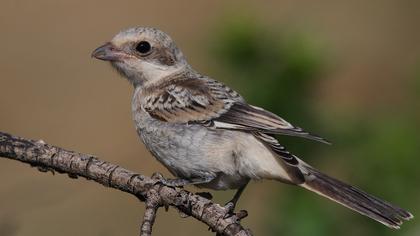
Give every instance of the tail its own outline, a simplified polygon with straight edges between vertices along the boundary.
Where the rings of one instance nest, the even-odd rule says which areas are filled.
[[[404,220],[409,220],[413,218],[413,215],[409,212],[371,195],[370,195],[365,192],[338,180],[321,173],[312,167],[306,166],[309,173],[305,181],[301,186],[318,194],[336,202],[361,214],[369,217],[393,229],[399,229]]]

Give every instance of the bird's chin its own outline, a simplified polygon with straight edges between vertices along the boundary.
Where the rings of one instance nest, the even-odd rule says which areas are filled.
[[[110,61],[111,65],[121,76],[126,78],[127,80],[133,84],[141,84],[142,79],[142,75],[140,71],[136,70],[131,66],[126,64],[126,63],[119,61]]]
[[[123,62],[117,61],[110,61],[111,66],[121,75],[124,77],[128,77],[127,72],[127,67]]]
[[[124,63],[120,61],[109,61],[112,67],[118,70],[119,69],[124,67],[123,65]]]

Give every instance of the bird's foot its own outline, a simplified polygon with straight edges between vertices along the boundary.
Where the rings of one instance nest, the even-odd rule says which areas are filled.
[[[224,206],[225,210],[226,208],[227,214],[233,214],[235,209],[236,205],[234,202],[231,201],[227,202]]]
[[[164,185],[170,187],[182,187],[186,185],[190,184],[190,182],[189,180],[181,179],[162,179],[161,182]]]
[[[235,213],[234,211],[236,204],[232,201],[228,201],[230,202],[226,203],[224,207],[226,211],[224,218],[225,219],[226,219],[233,216],[236,217],[236,220],[239,221],[243,219],[248,216],[248,214],[246,210],[239,210],[239,211]],[[214,232],[209,226],[209,229],[207,230]],[[221,236],[221,234],[217,233],[216,236]]]
[[[159,173],[153,173],[152,178],[156,180],[156,184],[160,183],[166,186],[171,187],[183,187],[187,185],[191,185],[204,184],[208,183],[214,179],[214,176],[209,175],[209,176],[198,177],[187,179],[183,178],[171,179],[166,179]]]
[[[224,217],[224,219],[228,218],[234,215],[239,219],[237,220],[242,220],[244,218],[248,216],[248,212],[245,210],[239,210],[238,212],[234,212],[236,206],[235,202],[229,201],[230,202],[226,203],[224,207],[226,211],[226,213]]]
[[[178,178],[180,179],[168,179],[164,178],[161,174],[156,172],[152,175],[152,179],[156,180],[155,184],[162,184],[169,187],[182,187],[188,184],[190,184],[190,182],[189,180]]]

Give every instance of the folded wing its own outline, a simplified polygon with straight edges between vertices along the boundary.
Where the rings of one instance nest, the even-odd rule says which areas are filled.
[[[269,134],[280,134],[301,137],[318,141],[325,143],[330,143],[319,136],[311,134],[296,126],[294,126],[280,117],[270,112],[258,107],[247,104],[240,95],[228,87],[221,83],[207,78],[200,78],[196,79],[184,79],[173,81],[162,89],[156,90],[150,89],[150,93],[145,96],[143,107],[150,115],[157,119],[168,122],[175,123],[201,123],[209,125],[215,128],[239,130],[259,132]]]
[[[318,136],[309,133],[305,131],[300,127],[294,126],[280,117],[272,113],[261,108],[243,103],[234,103],[226,113],[224,113],[219,117],[214,120],[216,125],[222,126],[227,123],[233,125],[235,129],[249,130],[254,131],[259,131],[263,133],[272,134],[278,134],[294,136],[301,137],[325,143],[329,144],[328,141]]]

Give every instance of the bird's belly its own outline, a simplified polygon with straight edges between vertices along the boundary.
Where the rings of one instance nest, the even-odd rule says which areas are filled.
[[[238,188],[249,179],[276,178],[274,175],[279,175],[282,171],[277,159],[265,146],[260,143],[250,134],[236,131],[212,129],[199,125],[173,124],[159,121],[150,117],[136,115],[135,120],[138,133],[148,150],[175,176],[188,179],[206,176],[213,176],[215,179],[209,183],[200,185],[202,187],[217,189],[225,189]]]
[[[205,127],[198,125],[170,124],[159,121],[154,119],[150,119],[137,128],[138,133],[148,150],[177,177],[190,178],[210,175],[215,176],[220,172],[235,175],[236,170],[234,166],[230,165],[229,160],[233,158],[233,154],[234,147],[233,143],[227,141],[225,136],[222,131],[214,130],[210,130]]]

